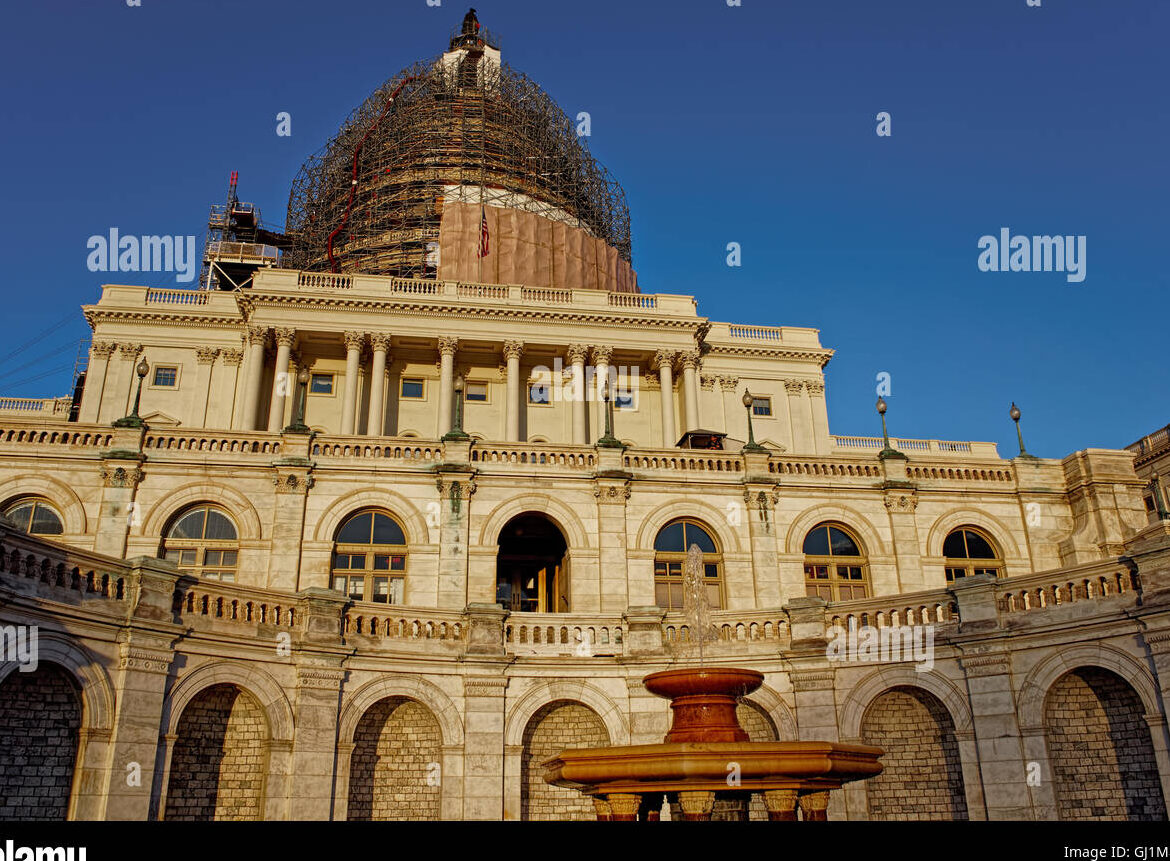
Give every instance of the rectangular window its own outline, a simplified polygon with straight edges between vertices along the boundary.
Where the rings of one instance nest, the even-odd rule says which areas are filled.
[[[401,380],[400,397],[404,399],[425,399],[425,384],[424,380],[416,378],[405,378]]]
[[[770,397],[755,397],[752,402],[752,412],[754,416],[763,416],[768,417],[772,416],[772,402]]]
[[[488,386],[486,382],[467,382],[465,389],[465,400],[471,402],[486,402],[488,399]]]
[[[359,601],[364,600],[365,588],[365,577],[349,577],[349,597],[353,600]]]
[[[389,586],[389,579],[386,577],[373,577],[373,591],[372,600],[377,603],[388,603],[390,591]]]
[[[620,410],[629,410],[636,409],[634,397],[632,392],[622,390],[618,390],[615,395],[614,400],[614,408]]]
[[[549,405],[549,386],[542,384],[534,384],[529,386],[528,403],[535,405]]]
[[[335,575],[333,578],[333,590],[339,592],[343,593],[346,591],[347,579],[344,575]]]
[[[174,366],[156,366],[154,370],[153,386],[158,387],[177,387],[178,368]]]
[[[315,373],[311,375],[308,392],[312,394],[331,395],[334,393],[334,374]]]

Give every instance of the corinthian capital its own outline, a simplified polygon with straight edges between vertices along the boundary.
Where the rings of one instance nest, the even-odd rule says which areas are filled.
[[[524,350],[524,346],[523,342],[516,340],[509,340],[504,342],[503,347],[503,355],[506,360],[515,359],[519,359],[522,355]]]
[[[266,345],[268,337],[268,330],[266,327],[254,326],[248,326],[245,337],[249,345]]]
[[[652,367],[657,370],[665,367],[669,369],[673,367],[676,355],[675,351],[667,350],[660,350],[656,352],[652,361]]]
[[[438,347],[440,355],[449,355],[454,356],[458,349],[459,342],[457,337],[449,336],[440,336],[438,339]]]
[[[296,334],[295,329],[289,328],[277,328],[274,330],[275,340],[278,346],[285,346],[292,347],[295,340]]]
[[[117,344],[113,342],[95,341],[91,345],[91,352],[95,358],[108,358],[117,349]]]
[[[390,350],[392,338],[389,333],[375,333],[370,336],[371,345],[373,350],[386,352]]]
[[[699,367],[700,359],[700,354],[698,350],[693,350],[689,351],[685,351],[680,354],[680,361],[683,368],[696,369]]]
[[[347,331],[343,335],[344,342],[347,350],[362,350],[365,344],[366,333]]]
[[[592,349],[592,356],[594,364],[599,365],[609,365],[611,360],[613,351],[613,346],[602,345],[604,346],[594,346]]]
[[[567,349],[567,356],[569,364],[583,364],[587,361],[589,349],[586,345],[578,344],[570,344]]]

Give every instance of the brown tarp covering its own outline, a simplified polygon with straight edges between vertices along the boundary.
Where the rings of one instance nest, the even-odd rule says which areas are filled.
[[[489,233],[488,254],[481,258],[477,254],[480,242],[481,210],[479,205],[447,200],[444,205],[440,228],[439,280],[569,289],[589,289],[628,293],[639,293],[635,272],[616,250],[584,230],[525,211],[491,206],[484,206]]]

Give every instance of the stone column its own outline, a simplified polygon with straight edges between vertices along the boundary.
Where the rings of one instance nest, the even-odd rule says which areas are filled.
[[[219,349],[208,347],[199,347],[195,349],[196,361],[196,377],[191,396],[190,414],[194,417],[195,427],[203,428],[207,426],[208,409],[211,396],[211,386],[215,360],[219,353]]]
[[[219,375],[219,383],[218,396],[210,399],[208,420],[209,426],[222,429],[239,427],[233,418],[240,405],[240,386],[239,371],[244,354],[242,349],[225,349],[220,351],[224,369]],[[215,383],[215,373],[213,368],[213,392]]]
[[[744,602],[744,606],[755,608],[779,607],[782,603],[781,584],[777,575],[779,564],[777,553],[777,529],[775,521],[775,511],[779,496],[778,485],[756,483],[746,484],[743,496],[750,535],[754,584],[754,596],[752,602]],[[766,470],[766,455],[764,466]]]
[[[820,381],[808,381],[806,385],[812,432],[816,453],[824,455],[829,454],[831,445],[827,412],[824,383]]]
[[[386,377],[386,369],[391,342],[391,334],[380,334],[371,335],[371,343],[373,352],[369,412],[367,424],[367,436],[381,436],[384,432]]]
[[[101,409],[108,371],[110,357],[116,348],[116,343],[102,341],[94,341],[91,346],[84,391],[78,421],[82,423],[97,423],[100,419]]]
[[[257,430],[260,396],[264,367],[264,356],[268,333],[267,328],[254,326],[247,329],[246,382],[241,430]]]
[[[610,811],[609,821],[636,821],[642,795],[630,793],[612,793],[606,795],[605,799]],[[713,793],[688,793],[684,792],[679,795],[711,795],[713,801]]]
[[[134,517],[134,509],[137,487],[143,476],[141,468],[143,460],[141,453],[142,440],[145,432],[143,428],[118,428],[115,432],[111,455],[102,458],[101,469],[103,484],[94,548],[96,552],[122,559],[126,552],[129,529]]]
[[[828,817],[827,812],[830,800],[830,793],[826,790],[801,794],[798,801],[804,821],[827,821]]]
[[[770,821],[797,821],[796,809],[798,794],[796,790],[768,790],[763,793],[764,801]]]
[[[171,663],[174,657],[173,644],[182,634],[181,626],[173,624],[172,604],[178,575],[172,563],[147,557],[138,557],[130,561],[131,569],[126,587],[127,603],[133,608],[130,623],[119,636],[119,663],[115,681],[118,701],[110,740],[108,792],[103,819],[144,821],[150,818],[152,803],[166,787],[160,786],[164,771],[156,770],[159,735],[167,729],[162,725],[164,696]],[[127,778],[136,764],[140,770],[140,785],[133,785]],[[79,794],[84,792],[90,782],[83,773],[79,785]]]
[[[594,441],[603,434],[605,426],[605,407],[604,396],[605,386],[610,376],[610,364],[613,348],[609,346],[597,346],[592,348],[592,355],[595,368],[595,379],[594,394],[597,404],[597,408],[594,412]],[[611,400],[616,396],[616,392],[611,387],[610,394]]]
[[[791,427],[791,434],[793,453],[798,454],[812,454],[816,452],[816,445],[814,440],[811,420],[804,393],[805,387],[803,381],[795,379],[783,380],[788,399],[788,414]]]
[[[661,390],[661,399],[663,448],[670,448],[675,446],[678,436],[676,432],[674,416],[673,388],[672,367],[675,353],[667,350],[660,350],[655,355],[653,362],[658,371]]]
[[[494,568],[491,582],[470,582],[468,574],[469,502],[476,489],[473,472],[445,471],[436,476],[436,486],[438,490],[440,546],[439,550],[438,607],[460,610],[470,602],[494,603],[495,599]],[[456,445],[460,447],[459,455],[469,448],[469,442],[455,443],[444,443],[444,454],[448,456]]]
[[[273,513],[272,549],[269,554],[269,563],[267,588],[294,591],[311,586],[328,586],[328,574],[323,575],[324,582],[300,583],[301,543],[304,539],[304,528],[307,494],[314,482],[308,457],[309,434],[288,433],[282,435],[282,451],[287,455],[273,465],[274,496],[271,509]]]
[[[921,561],[919,537],[917,528],[916,511],[918,502],[916,490],[912,488],[887,488],[884,493],[885,506],[888,511],[895,553],[900,592],[914,592],[930,588],[940,588],[942,583],[925,584]]]
[[[568,347],[567,353],[568,361],[573,370],[572,419],[572,444],[577,445],[587,445],[586,406],[587,391],[585,375],[585,367],[588,349],[585,345],[573,344]]]
[[[698,350],[683,352],[681,358],[683,373],[683,383],[685,402],[685,431],[691,431],[700,428],[698,370],[700,355]]]
[[[711,791],[682,791],[678,793],[679,804],[683,812],[684,821],[705,821],[710,820],[714,805],[715,793]],[[612,803],[614,796],[608,796]]]
[[[468,667],[469,675],[464,677],[465,718],[464,797],[463,819],[471,820],[500,820],[504,818],[504,752],[503,748],[507,678],[502,675],[502,666],[493,661],[489,665]],[[505,661],[501,655],[499,662]]]
[[[438,345],[440,356],[440,375],[438,417],[438,437],[440,438],[452,429],[453,394],[454,390],[454,360],[458,347],[458,339],[450,336],[443,336],[438,339]]]
[[[137,343],[121,343],[119,347],[124,383],[120,384],[124,387],[125,394],[120,409],[120,415],[113,417],[118,418],[129,415],[132,408],[137,383],[136,372],[137,361],[143,349],[142,345]]]
[[[623,613],[628,608],[627,536],[626,531],[626,505],[631,494],[629,478],[625,477],[596,478],[595,495],[598,501],[598,519],[600,612],[610,614]],[[574,591],[579,591],[584,584],[576,583]]]
[[[515,339],[504,342],[503,351],[507,370],[506,391],[505,440],[509,442],[520,441],[520,420],[523,401],[521,394],[520,361],[523,350],[523,343]]]
[[[279,432],[284,425],[285,401],[287,396],[293,389],[289,366],[292,348],[295,337],[295,330],[288,328],[276,328],[275,333],[277,351],[267,430],[271,433]]]
[[[358,332],[344,332],[344,340],[347,352],[343,402],[342,406],[341,429],[342,435],[350,435],[354,433],[359,380],[359,372],[361,353],[365,340],[365,334]]]

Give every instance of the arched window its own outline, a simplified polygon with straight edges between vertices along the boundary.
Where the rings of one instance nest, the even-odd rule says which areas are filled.
[[[180,513],[173,521],[165,536],[161,554],[162,558],[174,561],[182,573],[205,578],[234,582],[236,577],[238,554],[238,532],[232,519],[222,510],[208,504],[199,504]]]
[[[15,501],[4,510],[4,515],[11,519],[20,530],[32,535],[59,535],[64,532],[62,518],[55,508],[45,500],[40,498],[26,498]]]
[[[703,553],[704,574],[710,606],[714,609],[722,609],[722,556],[711,533],[705,525],[690,519],[678,519],[661,528],[655,540],[655,593],[657,606],[668,611],[679,611],[683,609],[683,567],[689,547],[694,543]]]
[[[1003,576],[1003,566],[1002,555],[988,534],[972,526],[963,526],[952,531],[944,541],[943,550],[945,561],[946,578],[948,582],[978,574],[988,574],[995,577]]]
[[[333,590],[349,595],[352,600],[394,604],[403,603],[407,552],[405,534],[400,522],[381,510],[364,510],[351,515],[338,530],[335,540],[332,571]]]
[[[860,542],[845,526],[835,523],[822,523],[813,528],[806,537],[803,545],[806,595],[832,601],[850,600],[868,597],[868,563]]]

